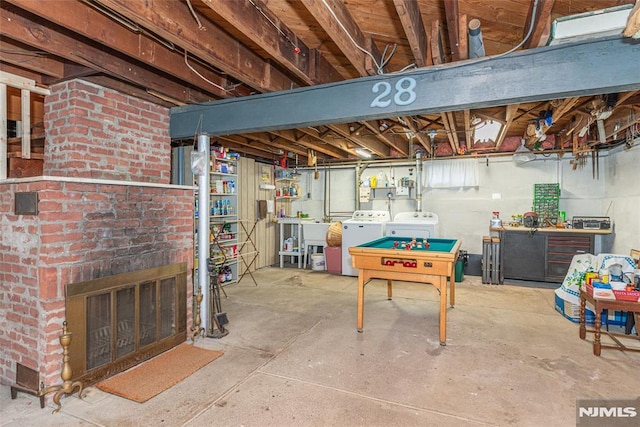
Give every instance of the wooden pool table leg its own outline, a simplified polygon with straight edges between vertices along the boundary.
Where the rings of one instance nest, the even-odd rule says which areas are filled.
[[[387,292],[388,300],[391,300],[392,298],[392,281],[393,280],[389,279],[387,281]]]
[[[362,333],[363,327],[363,320],[364,284],[364,275],[361,268],[358,275],[358,284],[357,307],[357,331]]]
[[[452,273],[450,277],[450,306],[454,308],[455,302],[455,273],[454,271],[450,272]]]
[[[447,278],[443,276],[440,276],[439,280],[440,298],[440,307],[439,326],[439,330],[440,346],[446,346],[446,326],[447,292]]]

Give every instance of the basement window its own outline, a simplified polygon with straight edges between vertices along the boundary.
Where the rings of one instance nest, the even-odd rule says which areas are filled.
[[[500,122],[492,120],[484,120],[476,125],[474,128],[474,144],[480,142],[496,142],[498,136],[503,126]]]

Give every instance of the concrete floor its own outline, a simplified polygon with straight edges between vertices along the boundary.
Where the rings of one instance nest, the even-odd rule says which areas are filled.
[[[12,402],[8,386],[0,389],[0,425],[7,426],[330,426],[465,426],[469,425],[574,426],[576,422],[576,398],[637,398],[639,354],[604,349],[601,357],[594,357],[591,344],[578,338],[578,327],[554,311],[554,290],[508,285],[482,285],[479,277],[467,276],[456,288],[456,307],[448,311],[447,347],[438,345],[438,294],[432,286],[403,282],[395,283],[393,301],[386,300],[386,281],[374,280],[366,288],[364,333],[356,333],[356,278],[337,276],[309,270],[266,268],[255,273],[257,288],[247,275],[241,283],[225,288],[229,298],[221,302],[229,320],[229,335],[221,339],[199,339],[196,345],[225,351],[223,356],[173,387],[142,405],[89,387],[84,401],[74,396],[62,398],[62,411],[52,416],[53,403],[41,410],[36,398],[23,394]]]

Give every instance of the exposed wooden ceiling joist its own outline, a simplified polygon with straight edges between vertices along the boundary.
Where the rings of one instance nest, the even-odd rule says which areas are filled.
[[[152,89],[186,103],[197,103],[210,101],[213,97],[194,91],[187,91],[184,86],[172,79],[128,61],[124,60],[120,57],[97,48],[88,43],[57,30],[49,25],[44,25],[26,16],[19,15],[7,9],[3,9],[3,15],[9,21],[0,26],[0,35],[20,40],[37,49],[51,52],[58,56],[94,69],[99,66],[101,71],[114,77],[118,77],[140,87]]]
[[[525,49],[541,46],[546,42],[549,36],[551,21],[551,14],[555,1],[556,0],[538,0],[536,5],[536,2],[531,2],[531,4],[524,27],[523,39],[529,36],[523,45]],[[530,35],[528,33],[533,21],[534,24]],[[536,6],[535,12],[534,11],[534,6]]]
[[[495,145],[473,144],[473,154],[489,150],[512,150],[515,144],[501,144],[505,137],[523,136],[529,123],[540,122],[540,114],[552,110],[554,123],[544,129],[556,135],[556,148],[571,129],[574,116],[587,125],[593,98],[605,94],[618,96],[611,117],[605,121],[607,144],[592,141],[599,149],[619,143],[613,128],[628,125],[630,114],[640,117],[640,97],[635,86],[606,83],[598,89],[549,91],[564,75],[567,88],[585,76],[584,68],[601,69],[590,76],[594,82],[613,75],[623,81],[638,70],[621,69],[619,64],[635,60],[632,55],[615,60],[606,49],[586,54],[599,60],[577,64],[570,55],[558,56],[545,72],[537,66],[538,47],[545,44],[552,19],[622,5],[632,5],[636,0],[491,0],[348,0],[148,0],[4,0],[0,6],[0,65],[3,70],[34,80],[41,86],[78,78],[165,106],[203,104],[206,124],[243,130],[234,145],[249,155],[261,153],[252,146],[261,145],[276,151],[315,150],[323,161],[355,158],[355,147],[370,146],[372,151],[393,157],[412,156],[414,143],[431,149],[428,131],[443,131],[454,122],[456,129],[447,143],[439,133],[437,142],[459,148],[461,154],[472,146],[472,114],[507,122]],[[418,99],[427,109],[379,108],[370,100],[388,86],[390,95],[381,99],[393,101],[399,80],[427,67],[438,71],[418,82]],[[480,20],[486,57],[478,62],[484,67],[470,69],[464,60],[467,49],[467,16]],[[293,97],[286,107],[273,98],[266,98],[269,107],[262,110],[260,94],[277,91],[280,98],[302,90],[310,90],[312,103]],[[230,118],[225,113],[210,115],[207,101],[214,100],[233,111],[244,96],[248,102]],[[383,77],[375,91],[371,86],[351,93],[351,79]],[[498,57],[523,57],[508,76],[495,62]],[[282,129],[281,116],[301,117],[300,110],[315,113],[290,129]],[[485,88],[497,79],[505,83],[492,89],[504,103],[484,102]],[[336,94],[314,98],[313,91],[338,83],[343,86]],[[234,121],[262,119],[267,127],[247,130]],[[528,85],[538,91],[539,97],[509,97]],[[457,77],[478,73],[484,77],[469,86]],[[432,156],[450,155],[449,147],[440,147]],[[32,55],[23,63],[15,52]],[[478,103],[467,102],[467,94],[473,94]],[[595,135],[595,120],[591,120],[589,133]],[[439,80],[427,88],[422,83],[431,79]],[[260,142],[250,138],[260,132]],[[423,102],[423,96],[432,97],[429,103]],[[532,61],[525,67],[525,56]]]
[[[149,2],[118,0],[93,0],[122,15],[132,17],[136,23],[157,35],[206,61],[215,67],[231,75],[237,76],[241,81],[262,92],[289,90],[298,84],[291,79],[246,47],[215,26],[208,23],[204,17],[200,17],[203,27],[199,29],[194,17],[185,3],[181,2],[165,2],[159,1]],[[167,20],[165,16],[171,16],[172,20]]]
[[[381,57],[377,47],[374,43],[367,42],[367,39],[358,26],[351,15],[345,4],[336,0],[301,0],[309,11],[323,28],[327,34],[344,54],[353,66],[361,76],[374,75],[379,73],[376,64],[380,65]],[[371,56],[365,55],[366,50]]]
[[[27,64],[29,69],[35,72],[41,73],[51,77],[58,78],[64,77],[64,63],[44,52],[38,52],[25,45],[3,37],[0,41],[0,50],[2,53],[2,60],[8,63],[21,67]]]
[[[233,96],[245,96],[249,94],[248,88],[239,87],[229,91],[221,89],[227,87],[231,88],[232,84],[224,77],[207,67],[192,59],[189,65],[195,69],[198,75],[186,66],[184,54],[169,43],[161,43],[149,33],[140,27],[135,31],[124,26],[93,8],[78,8],[72,14],[64,8],[51,7],[49,3],[38,0],[8,0],[13,4],[68,29],[72,29],[88,39],[96,41],[113,48],[130,57],[138,57],[146,64],[154,67],[196,87],[203,83],[203,77],[217,85],[209,85],[208,92],[220,98],[227,98]]]
[[[251,2],[202,0],[202,2],[227,21],[248,38],[270,54],[277,61],[293,72],[303,81],[308,84],[317,84],[326,83],[343,80],[339,73],[323,56],[317,55],[317,51],[308,47],[274,14],[268,9],[267,5],[259,0],[252,0]]]
[[[394,0],[394,4],[410,46],[414,57],[416,66],[421,67],[427,66],[432,64],[432,60],[428,54],[428,50],[429,42],[418,2],[411,0]]]

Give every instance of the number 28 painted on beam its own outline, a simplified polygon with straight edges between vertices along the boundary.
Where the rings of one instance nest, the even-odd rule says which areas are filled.
[[[417,83],[415,79],[410,77],[403,77],[396,82],[394,87],[388,82],[378,82],[373,85],[372,90],[373,94],[378,94],[371,103],[369,107],[376,108],[374,107],[384,108],[388,107],[392,102],[396,105],[403,106],[410,105],[415,101],[417,96],[415,90]]]

